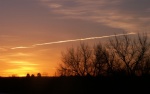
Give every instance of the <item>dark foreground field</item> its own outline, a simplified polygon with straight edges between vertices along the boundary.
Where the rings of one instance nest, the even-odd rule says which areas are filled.
[[[107,94],[105,93],[114,94],[129,94],[134,93],[134,94],[138,93],[143,94],[150,94],[150,77],[42,77],[38,78],[36,77],[32,78],[20,77],[10,77],[6,78],[0,78],[0,94]]]

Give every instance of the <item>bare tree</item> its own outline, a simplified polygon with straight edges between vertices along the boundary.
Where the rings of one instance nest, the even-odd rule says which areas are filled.
[[[117,37],[117,35],[114,39],[110,39],[109,45],[111,49],[110,50],[117,55],[116,59],[117,58],[119,59],[119,63],[121,64],[123,69],[127,72],[127,75],[135,75],[139,74],[139,70],[141,73],[141,68],[140,68],[144,63],[142,62],[146,62],[145,61],[148,53],[146,52],[149,52],[149,47],[150,45],[148,41],[147,40],[147,34],[144,33],[143,35],[138,34],[137,38],[132,38],[127,35],[125,35],[122,37]]]
[[[137,57],[134,64],[133,65],[133,72],[137,72],[139,75],[139,71],[142,75],[143,72],[141,71],[145,70],[146,67],[143,66],[149,66],[148,62],[149,64],[150,62],[149,62],[150,48],[149,50],[150,44],[147,39],[148,39],[148,38],[146,33],[143,33],[143,35],[138,34],[138,43],[137,44],[139,45],[136,45],[137,49],[137,56],[135,57]]]
[[[94,75],[97,76],[105,76],[103,75],[107,76],[111,76],[116,74],[117,73],[122,71],[121,68],[121,66],[117,57],[116,58],[116,54],[112,51],[109,49],[111,49],[110,46],[107,45],[105,46],[100,43],[98,44],[94,47],[94,57],[95,57],[93,62],[94,66],[93,68],[94,70]]]
[[[66,53],[62,53],[62,65],[61,63],[58,69],[59,74],[66,76],[75,75],[81,76],[85,76],[89,74],[91,74],[92,68],[92,51],[91,49],[87,44],[81,43],[79,47],[76,48],[78,49],[72,48],[69,49],[69,51],[68,49]]]
[[[114,38],[110,39],[108,44],[105,46],[100,43],[94,46],[94,48],[92,48],[86,44],[82,43],[81,42],[80,46],[75,49],[73,47],[69,49],[64,53],[62,53],[62,62],[59,66],[58,71],[59,75],[66,76],[84,76],[88,75],[97,76],[103,75],[101,76],[108,75],[106,76],[113,75],[146,75],[150,73],[150,44],[146,33],[140,34],[138,32],[137,36],[130,37],[129,35],[125,34],[123,35],[125,36],[115,36]]]
[[[141,65],[142,67],[142,75],[149,75],[150,73],[150,56],[148,56],[146,60],[144,61],[146,62],[142,62],[145,64]]]
[[[109,64],[109,54],[106,49],[107,48],[103,47],[101,43],[97,44],[94,48],[94,58],[95,56],[93,63],[94,64],[93,68],[94,72],[93,70],[95,76],[102,75],[106,74],[106,72],[108,68],[108,66],[112,66],[110,65]]]
[[[115,54],[111,53],[109,53],[107,49],[100,43],[94,46],[94,49],[93,49],[87,45],[83,43],[81,43],[79,47],[76,48],[78,49],[72,48],[68,49],[66,53],[62,53],[62,62],[59,66],[57,74],[64,76],[69,76],[73,75],[82,76],[90,75],[95,76],[100,76],[114,74],[112,73],[118,69],[119,69],[120,65],[114,61],[118,61],[115,58]]]

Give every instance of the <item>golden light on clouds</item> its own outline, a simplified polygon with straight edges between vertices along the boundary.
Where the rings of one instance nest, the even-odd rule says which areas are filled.
[[[36,64],[24,61],[10,61],[9,63],[14,65],[23,66],[35,66],[39,64]]]

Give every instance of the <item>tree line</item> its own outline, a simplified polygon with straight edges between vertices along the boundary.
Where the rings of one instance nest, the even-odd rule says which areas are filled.
[[[79,43],[81,44],[77,47],[76,48],[74,47],[68,49],[64,52],[62,52],[62,56],[61,61],[62,61],[57,69],[57,75],[62,76],[116,76],[114,75],[123,76],[145,76],[150,74],[150,40],[149,42],[147,33],[143,33],[141,34],[139,33],[135,36],[131,36],[124,34],[126,35],[120,36],[116,36],[112,38],[109,38],[109,39],[106,44],[99,43],[93,46],[92,47],[85,43]]]

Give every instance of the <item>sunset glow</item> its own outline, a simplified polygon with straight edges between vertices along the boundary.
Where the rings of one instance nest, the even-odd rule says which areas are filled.
[[[96,43],[101,42],[106,42],[110,38],[116,36],[121,36],[126,35],[133,36],[138,33],[147,32],[148,36],[150,36],[150,0],[88,0],[28,0],[0,0],[0,62],[0,76],[26,76],[27,73],[37,75],[37,73],[45,74],[48,76],[54,76],[58,65],[61,63],[61,52],[65,50],[70,47],[74,47],[78,46],[80,42],[85,42],[91,46]],[[122,32],[128,32],[125,34]]]
[[[36,69],[31,67],[21,67],[19,68],[11,69],[4,71],[7,73],[11,73],[12,75],[13,77],[13,75],[17,77],[18,76],[26,76],[27,72],[28,71],[32,71],[33,74],[35,70],[36,72]],[[10,76],[11,76],[11,75],[10,74]]]

